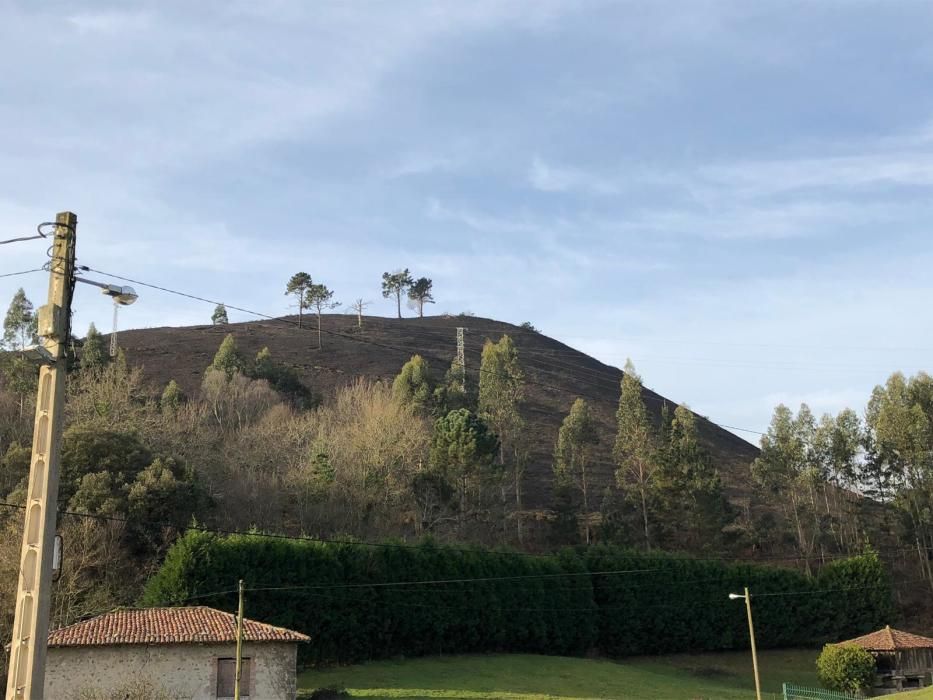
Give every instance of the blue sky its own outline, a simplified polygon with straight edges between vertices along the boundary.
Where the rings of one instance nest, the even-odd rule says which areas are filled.
[[[863,406],[871,388],[894,370],[928,370],[931,353],[933,134],[933,5],[925,2],[687,2],[312,2],[273,1],[64,3],[0,2],[0,239],[23,234],[64,208],[79,215],[79,260],[85,264],[276,314],[290,312],[282,289],[289,274],[302,269],[334,289],[338,300],[370,299],[372,314],[394,312],[378,291],[381,272],[403,266],[435,280],[436,312],[469,312],[515,322],[529,320],[545,332],[615,365],[631,357],[649,386],[723,423],[764,430],[776,402],[808,402],[816,412]],[[212,308],[146,290],[122,321],[134,327],[206,323]],[[110,306],[88,287],[76,298],[76,328],[110,327]],[[0,247],[0,274],[35,267],[45,260],[42,242]],[[0,304],[22,284],[37,304],[46,292],[43,275],[0,279]]]

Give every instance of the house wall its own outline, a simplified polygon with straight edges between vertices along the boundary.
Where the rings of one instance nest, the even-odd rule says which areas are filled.
[[[217,659],[235,657],[235,644],[212,645],[181,644],[175,645],[125,645],[86,647],[56,647],[48,650],[45,686],[45,697],[51,700],[76,700],[84,690],[110,691],[124,687],[130,681],[145,679],[164,688],[177,700],[216,700]],[[296,693],[296,645],[292,643],[271,643],[251,644],[247,642],[242,655],[251,659],[249,698],[256,700],[294,700]]]

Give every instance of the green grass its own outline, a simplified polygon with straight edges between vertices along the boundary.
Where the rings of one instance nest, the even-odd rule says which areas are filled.
[[[440,698],[461,700],[747,700],[755,696],[749,652],[633,658],[619,661],[527,655],[489,655],[455,656],[380,662],[323,670],[306,671],[299,676],[299,688],[306,690],[324,687],[345,687],[352,696],[383,700],[402,698],[409,700]],[[760,659],[763,692],[778,694],[784,681],[818,687],[815,671],[816,650],[782,650],[761,652]]]
[[[886,697],[898,700],[933,700],[933,687],[928,687],[928,688],[921,690],[899,693]]]

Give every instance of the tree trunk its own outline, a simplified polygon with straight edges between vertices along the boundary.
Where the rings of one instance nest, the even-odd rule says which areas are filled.
[[[649,525],[646,494],[644,486],[640,490],[642,509],[644,532],[647,552],[651,550],[649,531]]]
[[[796,494],[792,493],[792,502],[794,517],[798,540],[798,549],[804,557],[806,574],[810,576],[812,572],[810,567],[809,554],[807,548],[806,538],[804,534],[799,512]]]
[[[317,320],[318,322],[317,327],[318,345],[318,349],[322,349],[321,334],[321,313],[319,309],[317,316]]]
[[[459,492],[458,527],[458,535],[462,536],[464,524],[464,520],[466,500],[466,479],[462,475],[459,481]]]
[[[423,306],[424,302],[423,300],[419,300],[419,318],[423,318]]]
[[[402,319],[401,318],[400,304],[401,290],[397,291],[397,315],[398,319]]]
[[[518,460],[516,457],[516,464],[514,472],[515,480],[515,491],[516,511],[517,533],[518,541],[521,545],[523,541],[522,518],[522,500],[521,489],[522,469],[518,464]]]
[[[590,532],[589,513],[587,476],[586,471],[585,462],[581,462],[581,488],[583,500],[583,507],[585,538],[585,542],[588,546],[590,543]]]

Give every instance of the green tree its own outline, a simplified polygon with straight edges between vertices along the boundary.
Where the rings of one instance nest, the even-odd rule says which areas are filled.
[[[404,405],[412,407],[417,413],[424,415],[431,412],[435,396],[435,382],[432,376],[428,365],[420,355],[414,355],[402,368],[400,372],[393,381],[392,391],[394,400]]]
[[[299,408],[310,408],[314,403],[312,393],[301,381],[295,371],[291,368],[275,362],[268,347],[263,347],[256,355],[251,372],[253,378],[266,380],[270,386],[290,400],[292,404]]]
[[[183,530],[197,512],[203,501],[201,492],[196,482],[193,471],[184,469],[173,460],[157,458],[137,475],[126,491],[128,514],[131,520],[139,523],[138,531],[151,548],[158,548],[162,543],[162,528],[172,528],[177,532]]]
[[[817,670],[821,684],[832,690],[849,693],[861,693],[871,688],[875,679],[876,667],[876,661],[870,652],[859,646],[852,644],[826,644],[817,660]]]
[[[435,390],[435,403],[440,414],[461,408],[466,408],[474,412],[477,407],[477,400],[475,384],[466,374],[463,367],[454,359],[445,374],[442,381]]]
[[[861,540],[857,501],[849,495],[858,488],[870,495],[861,479],[862,475],[868,473],[863,467],[865,463],[861,460],[864,438],[861,421],[855,411],[845,408],[834,418],[828,414],[823,414],[814,434],[814,449],[825,476],[822,487],[826,515],[829,519],[829,526],[838,548],[856,552]]]
[[[322,311],[332,309],[339,305],[339,302],[331,301],[334,293],[323,284],[316,284],[312,283],[308,287],[305,294],[305,301],[306,307],[315,309],[317,314],[317,326],[318,348],[322,348],[321,333],[321,321]]]
[[[408,291],[408,298],[418,306],[419,317],[423,317],[423,308],[426,303],[434,303],[432,292],[433,283],[431,279],[425,277],[421,277],[412,283]]]
[[[244,363],[233,334],[228,334],[221,343],[211,365],[212,369],[224,372],[228,379],[235,373],[243,371]]]
[[[179,408],[186,398],[177,382],[172,378],[164,389],[160,399],[160,407],[163,413],[175,415]]]
[[[0,378],[4,387],[10,390],[18,399],[19,417],[23,418],[36,394],[37,386],[38,368],[21,354],[9,352],[11,353],[0,353]]]
[[[725,496],[720,476],[707,452],[700,444],[695,414],[683,405],[678,405],[668,423],[665,409],[662,419],[661,453],[659,467],[659,495],[665,515],[663,524],[670,535],[691,538],[688,544],[692,550],[714,547],[721,538],[723,529],[732,518],[732,510]]]
[[[268,347],[264,346],[257,354],[254,361],[253,374],[256,378],[265,379],[271,383],[269,384],[274,384],[274,379],[276,372],[276,367]]]
[[[869,450],[866,470],[881,498],[891,502],[904,513],[907,528],[906,537],[916,545],[920,564],[933,586],[933,574],[926,552],[933,551],[933,377],[921,372],[909,379],[900,373],[891,374],[885,385],[874,389],[866,411],[866,426],[865,442]]]
[[[516,511],[516,522],[518,537],[522,540],[522,480],[527,462],[521,439],[524,423],[519,410],[524,397],[524,374],[519,363],[517,350],[511,338],[504,334],[498,342],[486,341],[482,351],[479,384],[478,411],[480,416],[498,436],[500,441],[499,461],[504,467],[507,462],[507,452],[510,453]]]
[[[100,370],[106,363],[108,359],[108,355],[105,349],[101,334],[97,330],[92,322],[88,329],[87,335],[81,348],[80,365],[82,371],[91,372]]]
[[[815,425],[812,414],[806,405],[802,404],[797,416],[783,404],[775,409],[767,434],[762,437],[759,456],[752,465],[752,474],[756,482],[777,496],[793,528],[798,551],[805,559],[806,569],[810,570],[810,557],[819,535],[814,526],[812,498],[808,498],[808,491],[818,474],[814,467],[816,454],[813,448]]]
[[[571,486],[580,492],[582,499],[585,542],[589,545],[591,538],[590,511],[590,476],[588,469],[595,447],[600,443],[596,423],[591,414],[588,405],[584,399],[578,397],[574,402],[569,413],[564,419],[558,433],[558,437],[554,455],[554,471],[557,484],[562,487]]]
[[[224,304],[218,304],[215,309],[211,317],[212,323],[214,325],[225,325],[229,323],[227,311]]]
[[[458,529],[462,532],[467,512],[470,491],[483,479],[484,471],[493,463],[498,446],[498,440],[479,417],[464,408],[451,412],[435,421],[430,451],[431,466],[453,485],[458,497]]]
[[[66,505],[82,483],[85,475],[95,473],[106,473],[115,479],[117,484],[128,483],[153,460],[151,453],[142,443],[137,435],[131,433],[108,430],[87,426],[73,426],[64,432],[62,443],[61,464],[60,502]]]
[[[14,440],[9,446],[4,454],[0,458],[0,496],[5,496],[24,483],[28,477],[31,459],[31,449],[22,445]]]
[[[298,304],[298,327],[302,328],[302,314],[306,304],[306,293],[308,289],[312,284],[312,280],[309,274],[304,272],[297,272],[287,282],[285,294],[295,296]]]
[[[392,273],[384,272],[382,278],[382,294],[384,298],[390,298],[395,295],[397,303],[397,316],[401,320],[401,298],[403,293],[410,289],[414,281],[409,271],[406,267],[404,270],[400,270]]]
[[[121,477],[105,471],[99,471],[86,474],[82,476],[73,495],[68,502],[68,509],[74,512],[87,513],[96,515],[115,516],[125,515],[127,510],[126,491],[126,484]]]
[[[3,341],[11,349],[23,349],[28,345],[36,342],[37,319],[35,314],[33,305],[26,296],[23,289],[19,288],[14,295],[5,317],[3,326],[4,330]]]
[[[641,514],[643,531],[646,549],[651,550],[650,517],[653,502],[659,487],[659,463],[656,438],[649,422],[646,407],[642,397],[642,381],[629,359],[625,365],[617,414],[617,433],[613,453],[617,468],[615,474],[617,484],[629,500],[635,503]]]

